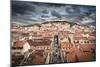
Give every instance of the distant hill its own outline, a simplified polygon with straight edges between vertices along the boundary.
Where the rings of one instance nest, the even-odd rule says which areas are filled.
[[[71,25],[71,26],[75,25],[79,25],[76,23],[75,23],[67,21],[48,21],[41,23],[43,24],[54,23],[60,23],[64,24],[67,23]]]
[[[41,24],[45,24],[52,23],[50,24],[54,23],[58,23],[65,24],[67,23],[71,25],[72,27],[74,25],[85,26],[89,27],[90,25],[95,26],[97,24],[93,23],[86,23],[84,24],[80,23],[76,23],[68,21],[58,20],[56,21],[47,21],[39,23],[37,23],[26,25],[19,24],[15,23],[11,23],[13,27],[14,26],[19,26],[26,27],[37,26],[41,27]]]

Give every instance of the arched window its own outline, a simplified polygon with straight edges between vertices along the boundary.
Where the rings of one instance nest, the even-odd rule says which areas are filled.
[[[89,44],[89,41],[86,42]]]
[[[85,44],[88,42],[85,40],[84,43]]]
[[[83,41],[79,41],[81,42],[82,45],[83,43]]]
[[[79,43],[79,41],[78,39],[76,43]]]

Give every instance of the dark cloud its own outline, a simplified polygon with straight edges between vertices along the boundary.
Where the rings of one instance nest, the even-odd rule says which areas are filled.
[[[16,1],[17,2],[13,1],[12,4],[12,15],[20,14],[24,15],[22,14],[30,14],[31,10],[33,12],[35,12],[35,7],[33,6],[34,5],[28,2]]]
[[[20,22],[24,21],[26,23],[27,20],[27,23],[31,23],[33,21],[40,21],[42,19],[47,20],[49,18],[54,17],[58,19],[62,19],[64,17],[69,20],[75,22],[80,22],[82,21],[82,23],[87,22],[87,20],[90,21],[94,20],[93,21],[97,20],[95,18],[97,17],[95,16],[96,14],[96,7],[94,6],[90,6],[74,5],[58,4],[44,3],[36,2],[20,1],[12,1],[12,19],[13,17],[15,21],[16,18],[18,22],[19,20]],[[89,17],[89,20],[88,19],[84,21],[83,18],[85,17]],[[51,18],[50,20],[52,20]]]
[[[51,11],[52,16],[54,16],[58,18],[61,18],[61,16],[58,12],[54,11]]]
[[[48,3],[48,6],[51,7],[55,7],[59,8],[60,7],[67,6],[64,4],[60,4],[52,3]]]
[[[80,14],[87,16],[91,15],[92,13],[96,13],[96,10],[94,6],[82,6],[80,9]]]
[[[71,15],[75,15],[88,16],[92,14],[92,13],[96,13],[96,9],[95,6],[84,6],[80,5],[82,6],[78,5],[70,5],[70,6],[65,8],[65,11]]]
[[[43,12],[41,13],[48,14],[48,11],[46,9],[42,11]]]
[[[65,9],[67,13],[75,15],[73,14],[79,14],[80,12],[79,6],[74,6],[70,5],[72,6],[66,7],[66,9]]]

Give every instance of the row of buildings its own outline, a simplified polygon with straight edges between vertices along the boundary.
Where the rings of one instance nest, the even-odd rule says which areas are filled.
[[[60,49],[61,49],[64,56],[65,61],[67,62],[71,62],[70,59],[72,58],[66,59],[67,55],[68,57],[68,52],[71,53],[69,52],[73,51],[71,52],[76,51],[75,54],[76,54],[78,50],[79,51],[82,53],[81,51],[85,51],[92,52],[94,51],[93,56],[95,52],[96,38],[95,26],[77,25],[79,24],[74,23],[70,23],[66,21],[50,21],[52,22],[47,22],[40,24],[38,24],[23,26],[15,24],[14,25],[12,24],[13,25],[11,29],[12,34],[11,37],[12,37],[11,42],[12,49],[12,53],[14,56],[16,52],[20,52],[20,54],[24,55],[24,53],[30,49],[33,49],[31,50],[35,52],[38,51],[43,51],[43,54],[47,53],[48,54],[53,50],[52,45],[54,40],[54,36],[57,35],[58,35],[59,39]],[[91,60],[91,59],[92,58],[88,59]],[[18,53],[17,55],[19,55]],[[74,56],[76,57],[76,55]],[[72,62],[74,62],[73,60]]]

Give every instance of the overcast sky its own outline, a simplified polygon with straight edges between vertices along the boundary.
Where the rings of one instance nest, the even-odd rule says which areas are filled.
[[[53,4],[47,3],[32,2],[24,1],[12,1],[12,9],[11,7],[12,11],[12,15],[11,18],[12,22],[17,22],[25,24],[33,24],[34,22],[45,21],[57,19],[62,19],[74,22],[83,23],[95,23],[96,19],[95,20],[96,16],[96,7],[94,6],[87,6],[83,5],[85,6],[79,5],[75,5],[61,4],[57,4],[51,3]]]

